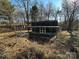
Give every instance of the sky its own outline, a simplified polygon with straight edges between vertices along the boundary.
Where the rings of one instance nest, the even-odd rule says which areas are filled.
[[[62,0],[42,0],[44,3],[50,1],[52,3],[53,3],[54,6],[56,6],[56,8],[61,8],[62,6]]]
[[[56,9],[60,9],[60,10],[62,9],[62,0],[37,0],[39,2],[41,1],[45,6],[48,2],[51,2],[55,6]],[[16,0],[11,0],[12,4],[16,4]],[[51,20],[52,18],[50,18]],[[36,1],[36,0],[35,0]]]
[[[53,3],[57,8],[61,8],[62,6],[62,0],[51,0]]]
[[[54,5],[56,9],[60,9],[61,11],[62,7],[62,1],[64,0],[37,0],[39,2],[41,1],[45,6],[48,2],[50,2]],[[67,0],[69,3],[77,1],[75,0]],[[16,0],[11,0],[12,4],[16,4],[16,1],[15,3]],[[35,2],[36,0],[34,0]],[[51,19],[52,21],[52,18]],[[32,0],[32,1],[33,1],[33,0]]]
[[[62,0],[41,0],[44,4],[47,4],[48,2],[49,1],[52,3],[53,3],[54,6],[56,6],[56,8],[60,8],[61,10],[62,4]],[[11,0],[12,4],[13,4],[17,3],[15,1],[17,0]],[[40,0],[38,0],[36,0],[38,1]]]

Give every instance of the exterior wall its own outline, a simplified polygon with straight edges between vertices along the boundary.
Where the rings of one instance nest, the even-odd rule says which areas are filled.
[[[46,21],[34,22],[33,21],[32,26],[58,26],[58,22],[55,20],[53,21]],[[42,28],[44,27],[38,28],[39,27],[36,28],[32,28],[32,32],[41,33],[52,33],[57,31],[57,28]]]

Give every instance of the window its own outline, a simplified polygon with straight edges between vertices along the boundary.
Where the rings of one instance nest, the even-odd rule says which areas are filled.
[[[40,32],[40,33],[45,34],[46,34],[46,28],[43,27],[39,28]]]

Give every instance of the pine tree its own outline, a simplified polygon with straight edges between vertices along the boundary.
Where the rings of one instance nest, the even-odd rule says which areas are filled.
[[[33,7],[32,5],[31,14],[31,18],[33,22],[36,22],[38,17],[38,8],[35,4]]]
[[[15,10],[13,5],[10,4],[12,3],[8,0],[0,0],[0,14],[7,17],[7,21],[8,19],[11,24],[12,20],[12,14],[14,11]]]

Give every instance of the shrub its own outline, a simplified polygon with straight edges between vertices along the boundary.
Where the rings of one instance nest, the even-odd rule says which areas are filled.
[[[43,59],[44,56],[42,52],[35,50],[37,49],[32,48],[28,48],[27,50],[23,52],[16,55],[16,59]]]

